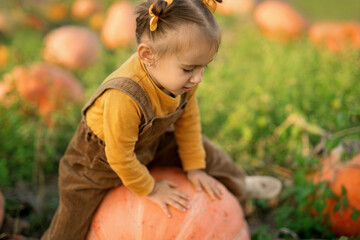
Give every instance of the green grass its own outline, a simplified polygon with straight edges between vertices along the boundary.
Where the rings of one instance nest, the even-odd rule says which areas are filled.
[[[316,1],[310,0],[287,0],[291,3],[311,21],[330,20],[353,20],[360,21],[360,1],[356,0],[314,0]]]

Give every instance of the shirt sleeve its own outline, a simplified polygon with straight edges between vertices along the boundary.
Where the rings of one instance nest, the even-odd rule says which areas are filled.
[[[108,162],[113,170],[115,171],[122,181],[124,185],[137,195],[142,196],[148,195],[152,190],[154,186],[154,180],[145,166],[136,158],[135,149],[135,145],[138,139],[139,130],[139,126],[141,122],[141,111],[135,101],[130,97],[121,91],[115,89],[111,89],[106,91],[102,97],[104,97],[104,112],[103,116],[104,130],[105,152]]]
[[[206,167],[205,156],[205,152],[202,141],[201,129],[200,116],[197,99],[195,93],[196,89],[193,89],[190,94],[188,101],[183,113],[180,117],[175,124],[175,136],[177,141],[178,147],[178,151],[180,158],[182,162],[183,168],[186,171],[193,169],[202,169]]]

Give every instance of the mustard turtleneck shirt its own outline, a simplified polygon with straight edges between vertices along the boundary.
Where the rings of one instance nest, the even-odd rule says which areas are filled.
[[[87,124],[98,137],[105,142],[105,151],[108,163],[121,179],[124,185],[136,194],[140,196],[148,195],[152,190],[154,186],[154,180],[146,167],[137,160],[134,150],[138,137],[142,116],[140,108],[133,99],[121,91],[116,89],[109,89],[96,100],[86,113],[86,120]],[[197,100],[195,95],[196,87],[191,90],[188,102],[182,115],[175,123],[175,135],[178,146],[178,151],[183,167],[185,171],[192,169],[205,168],[205,152],[202,143],[200,117]],[[105,79],[105,82],[116,77],[126,77],[131,79],[138,83],[146,92],[150,100],[155,116],[163,116],[175,111],[180,102],[180,96],[172,97],[160,90],[150,77],[136,53],[124,63],[124,64]]]

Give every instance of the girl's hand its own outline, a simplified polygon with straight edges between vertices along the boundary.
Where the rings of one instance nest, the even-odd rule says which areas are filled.
[[[209,175],[204,171],[199,169],[192,169],[187,172],[187,177],[189,180],[193,185],[197,191],[201,191],[203,188],[213,201],[214,200],[217,199],[215,198],[221,199],[222,193],[221,186],[220,188],[220,183],[214,178]]]
[[[181,211],[185,212],[190,206],[188,203],[189,197],[184,193],[173,188],[177,186],[177,184],[176,183],[168,180],[161,180],[155,182],[155,185],[153,190],[148,196],[149,199],[159,205],[167,216],[171,218],[170,210],[169,212],[168,205],[170,205]]]

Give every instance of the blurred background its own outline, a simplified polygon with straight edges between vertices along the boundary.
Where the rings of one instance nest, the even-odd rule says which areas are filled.
[[[222,44],[216,58],[206,70],[198,95],[204,133],[231,155],[236,163],[250,174],[265,174],[279,177],[284,184],[283,195],[271,201],[250,201],[246,209],[253,239],[289,238],[294,239],[314,238],[321,239],[356,237],[360,234],[360,172],[350,173],[359,169],[360,115],[360,0],[264,0],[225,0],[218,7],[215,15],[223,32]],[[47,227],[56,208],[58,200],[57,185],[57,171],[58,163],[81,118],[80,108],[108,75],[117,68],[136,50],[134,7],[138,1],[90,0],[0,0],[0,239],[21,239],[21,235],[38,239]],[[339,173],[349,177],[338,180]],[[341,218],[340,226],[336,220]]]

